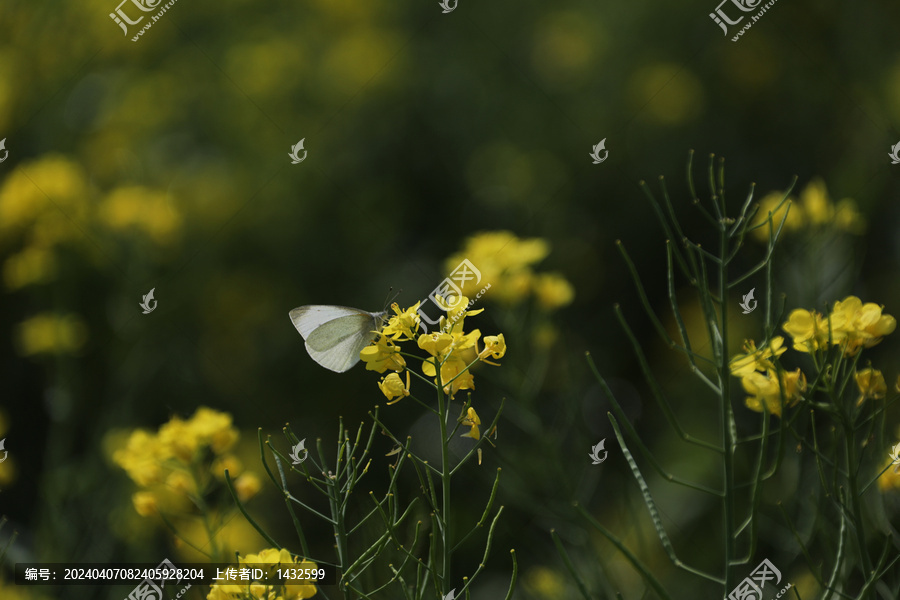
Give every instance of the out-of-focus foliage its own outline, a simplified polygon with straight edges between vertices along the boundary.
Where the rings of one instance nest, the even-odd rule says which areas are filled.
[[[0,165],[0,378],[4,383],[0,424],[9,458],[0,464],[0,512],[19,533],[5,561],[110,561],[200,560],[151,515],[154,504],[110,458],[128,430],[154,430],[206,406],[231,416],[242,437],[234,453],[246,470],[257,471],[256,427],[278,430],[288,421],[303,438],[330,437],[338,415],[357,423],[382,398],[362,366],[337,376],[311,361],[287,314],[296,305],[328,303],[381,311],[386,295],[408,307],[434,289],[463,257],[485,274],[488,331],[503,331],[509,346],[503,370],[479,369],[475,374],[489,414],[506,398],[499,448],[459,485],[489,486],[497,466],[505,473],[498,501],[507,507],[494,547],[516,548],[522,573],[517,598],[576,597],[547,532],[553,528],[583,561],[593,546],[606,561],[602,594],[640,597],[644,584],[607,542],[593,535],[571,511],[575,499],[604,523],[622,523],[621,538],[640,551],[670,589],[688,591],[691,582],[673,572],[637,504],[628,467],[613,451],[603,466],[590,466],[587,450],[612,434],[606,415],[609,407],[583,361],[589,349],[635,424],[656,451],[695,475],[708,472],[706,458],[676,450],[609,307],[637,312],[638,300],[613,242],[626,241],[655,308],[668,306],[662,234],[635,182],[658,173],[680,178],[686,148],[726,155],[735,196],[753,179],[762,205],[796,173],[800,182],[773,275],[790,308],[825,311],[845,297],[877,298],[888,315],[899,311],[898,179],[885,155],[900,127],[900,55],[895,28],[900,9],[886,0],[840,7],[778,3],[735,44],[708,17],[716,2],[654,3],[466,3],[444,15],[437,3],[331,0],[256,2],[179,0],[134,43],[109,16],[118,0],[43,1],[8,0],[0,4],[0,136],[9,155]],[[636,324],[635,333],[697,430],[716,425],[680,357],[664,352],[649,323]],[[663,490],[656,499],[664,519],[690,543],[693,532],[716,520],[711,507]],[[247,507],[269,530],[291,530],[281,498],[265,483]],[[246,556],[271,546],[239,517],[223,524],[217,539]],[[777,561],[800,587],[807,569],[786,534],[757,552]],[[497,598],[508,585],[508,564],[490,563],[473,598]],[[873,362],[889,382],[900,369],[895,341],[872,348]],[[74,587],[56,589],[56,600],[125,597],[118,590]],[[757,337],[759,316],[751,314],[731,322],[734,341]],[[733,400],[739,427],[757,418],[738,389]],[[393,425],[416,438],[428,430],[409,412]],[[688,331],[705,326],[696,303],[682,306]],[[610,159],[593,166],[587,152],[605,137]],[[286,153],[303,138],[308,158],[293,166]],[[137,304],[152,287],[159,307],[145,316]],[[454,570],[471,571],[481,557],[460,552]],[[704,565],[721,560],[717,548],[694,549]],[[188,540],[205,536],[202,523],[183,523]],[[761,259],[761,245],[736,259],[745,266]],[[330,545],[333,532],[313,527],[309,537]],[[877,485],[896,495],[892,468]],[[896,518],[900,497],[883,519]],[[900,422],[891,409],[889,432]]]

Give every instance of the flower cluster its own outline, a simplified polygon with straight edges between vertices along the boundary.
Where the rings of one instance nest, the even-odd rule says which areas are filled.
[[[831,346],[839,347],[844,356],[856,356],[862,349],[874,346],[896,328],[895,318],[883,313],[883,307],[873,303],[864,304],[856,296],[850,296],[835,303],[832,311],[827,317],[815,311],[800,309],[793,310],[781,328],[793,339],[793,349],[803,353],[816,353],[825,351]],[[807,379],[799,368],[792,372],[786,372],[777,366],[777,360],[786,350],[784,337],[776,336],[759,349],[751,339],[744,342],[744,352],[733,357],[730,363],[731,374],[740,378],[744,389],[749,395],[744,402],[751,410],[762,412],[764,407],[770,413],[781,416],[783,408],[797,404],[807,390]],[[857,407],[869,399],[885,399],[887,388],[883,373],[870,367],[854,371],[854,377],[859,393]]]
[[[756,215],[753,225],[758,225],[768,219],[769,212],[773,213],[773,229],[776,230],[785,218],[783,232],[801,231],[811,227],[830,226],[850,233],[859,234],[864,232],[866,225],[853,200],[849,198],[843,199],[835,205],[831,202],[824,182],[817,177],[811,181],[800,194],[799,203],[793,196],[783,203],[784,192],[773,192],[765,196],[760,202],[760,208]],[[753,230],[754,236],[761,241],[768,241],[769,230],[766,225]]]
[[[730,363],[731,374],[740,377],[743,388],[749,395],[745,401],[747,407],[757,412],[766,411],[781,417],[783,406],[791,407],[799,401],[806,389],[806,378],[799,368],[793,372],[780,372],[773,361],[787,350],[783,346],[784,338],[776,337],[758,350],[752,340],[746,340],[744,347],[745,353],[735,356]]]
[[[378,386],[387,399],[389,405],[410,396],[410,370],[400,348],[400,343],[415,341],[418,348],[428,355],[422,362],[420,378],[433,381],[436,388],[440,385],[444,393],[452,398],[459,390],[474,390],[474,376],[470,369],[477,361],[498,366],[489,359],[501,359],[506,354],[506,345],[503,333],[482,338],[480,330],[465,331],[465,318],[481,313],[484,309],[468,310],[469,299],[462,295],[452,307],[438,296],[438,301],[442,309],[448,314],[440,319],[440,328],[424,335],[418,333],[420,317],[418,313],[419,303],[402,310],[395,302],[392,306],[394,315],[390,317],[380,336],[370,345],[362,350],[360,356],[367,369],[382,373],[388,370],[395,371],[382,378]],[[469,407],[462,423],[472,429],[465,436],[480,439],[480,420],[474,409]],[[405,382],[400,375],[405,369],[406,375]]]
[[[133,431],[122,448],[114,452],[113,459],[141,489],[132,498],[136,511],[143,516],[157,515],[161,507],[166,509],[183,505],[186,498],[196,497],[206,491],[210,474],[223,480],[225,469],[233,478],[236,491],[241,499],[248,499],[256,494],[262,486],[259,479],[253,472],[243,472],[239,459],[229,452],[238,439],[239,433],[232,425],[232,416],[201,406],[190,419],[186,421],[176,417],[161,426],[156,433],[141,429]]]
[[[783,328],[793,339],[795,351],[811,353],[826,349],[831,345],[840,346],[846,356],[854,356],[863,348],[869,348],[879,343],[883,337],[893,332],[896,327],[896,321],[893,316],[882,314],[883,307],[873,303],[863,304],[860,299],[854,296],[850,296],[835,303],[833,311],[826,317],[816,311],[797,309],[791,312]]]
[[[206,600],[301,600],[313,597],[316,593],[316,586],[312,584],[297,585],[293,584],[278,585],[264,584],[257,581],[237,584],[213,584]],[[240,567],[245,568],[263,567],[266,572],[266,580],[277,578],[276,569],[317,569],[317,565],[313,562],[305,560],[297,561],[288,550],[271,548],[262,550],[257,554],[250,554],[244,557],[238,557]]]
[[[546,310],[553,310],[571,303],[574,297],[574,288],[565,278],[556,273],[536,273],[532,267],[549,255],[549,244],[541,238],[521,239],[508,231],[481,232],[468,238],[461,251],[446,260],[448,270],[454,269],[463,259],[467,259],[479,269],[484,280],[491,282],[492,288],[490,297],[507,306],[518,304],[532,295],[537,299],[539,305]],[[479,290],[474,280],[462,284],[462,293],[470,296]]]

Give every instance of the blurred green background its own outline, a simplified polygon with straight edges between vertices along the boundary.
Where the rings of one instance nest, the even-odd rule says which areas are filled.
[[[445,15],[436,2],[321,0],[271,2],[180,0],[135,43],[109,17],[116,0],[8,0],[0,5],[0,132],[10,156],[0,166],[0,257],[4,282],[0,323],[1,432],[10,458],[0,465],[0,513],[18,534],[6,561],[112,562],[186,558],[158,522],[136,515],[130,499],[135,487],[109,456],[136,426],[155,430],[172,416],[190,417],[199,405],[230,413],[242,434],[239,456],[256,472],[255,429],[276,436],[287,421],[301,437],[333,439],[339,414],[354,428],[375,404],[385,405],[373,374],[360,367],[338,376],[311,362],[287,312],[302,304],[338,304],[379,311],[389,293],[404,307],[424,297],[449,273],[448,261],[478,231],[508,231],[522,239],[541,238],[551,249],[534,272],[561,274],[574,288],[573,302],[548,312],[527,293],[502,303],[489,291],[476,324],[484,334],[505,332],[509,350],[500,369],[481,369],[474,403],[488,415],[507,398],[497,446],[457,487],[486,498],[497,466],[504,468],[499,502],[507,506],[488,570],[472,598],[497,598],[509,579],[509,548],[518,551],[521,580],[516,599],[575,597],[548,533],[556,528],[586,571],[599,571],[594,552],[605,558],[602,574],[628,598],[639,598],[643,585],[610,545],[586,530],[570,509],[576,499],[635,546],[679,597],[713,590],[673,569],[659,548],[624,463],[608,438],[611,460],[592,468],[586,456],[593,443],[611,436],[604,399],[583,358],[589,350],[648,442],[675,471],[704,478],[704,459],[675,442],[653,404],[611,306],[620,302],[692,433],[711,435],[716,414],[676,353],[666,353],[641,310],[614,241],[624,241],[659,312],[666,308],[664,236],[636,182],[664,176],[688,231],[706,231],[690,205],[684,175],[687,150],[696,149],[695,177],[704,191],[706,155],[726,156],[729,203],[737,209],[754,181],[759,198],[798,177],[798,192],[820,177],[833,205],[852,197],[866,226],[849,232],[833,217],[792,230],[777,260],[777,293],[787,292],[787,307],[819,307],[852,293],[900,314],[899,170],[886,155],[900,137],[900,5],[893,2],[779,2],[736,44],[708,18],[716,2],[461,2]],[[665,522],[696,564],[715,569],[722,553],[699,540],[720,513],[683,492],[655,487]],[[269,485],[249,505],[291,547],[289,516]],[[800,581],[803,559],[785,548],[783,526],[774,522],[759,551]],[[427,434],[414,403],[382,408],[394,431]],[[255,552],[266,545],[238,516],[227,533],[234,551]],[[119,598],[129,591],[72,587],[40,592],[52,598]],[[760,312],[735,318],[735,339],[762,336]],[[875,350],[889,382],[900,369],[893,339]],[[751,241],[739,262],[748,267],[762,258],[762,245]],[[453,566],[462,575],[478,566],[480,546]],[[587,154],[604,137],[610,158],[595,166]],[[159,308],[144,316],[137,304],[153,287]],[[294,166],[286,154],[303,137],[308,157]],[[755,423],[736,392],[738,426]],[[320,552],[330,549],[330,532],[321,529]],[[373,488],[385,476],[373,468]]]

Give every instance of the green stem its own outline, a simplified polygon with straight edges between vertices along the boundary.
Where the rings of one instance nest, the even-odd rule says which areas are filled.
[[[339,565],[341,570],[341,576],[339,581],[342,594],[346,600],[351,600],[353,592],[348,584],[344,579],[349,573],[348,568],[350,564],[349,551],[347,545],[347,535],[343,509],[338,495],[337,480],[329,477],[326,471],[328,497],[333,526]],[[319,455],[322,456],[321,450]]]
[[[718,361],[722,408],[722,430],[724,454],[724,484],[725,568],[725,590],[732,590],[731,566],[735,556],[735,546],[734,531],[735,527],[734,506],[734,466],[735,434],[732,425],[734,419],[730,397],[730,375],[728,361],[728,285],[726,256],[727,258],[728,235],[724,223],[720,230],[719,294],[721,301],[721,331],[720,354]]]
[[[438,380],[437,390],[438,398],[438,409],[440,425],[441,455],[441,473],[442,501],[440,515],[442,558],[441,581],[441,594],[446,595],[450,590],[450,574],[451,566],[450,533],[449,534],[451,504],[450,497],[451,472],[449,450],[449,442],[447,436],[447,421],[449,413],[449,403],[444,393],[444,384],[441,377],[441,368],[438,364],[434,366]]]
[[[845,444],[847,455],[847,462],[850,506],[855,524],[855,531],[865,577],[867,580],[872,574],[872,564],[868,551],[863,523],[858,480],[859,472],[852,423],[845,415],[844,419],[845,431]]]

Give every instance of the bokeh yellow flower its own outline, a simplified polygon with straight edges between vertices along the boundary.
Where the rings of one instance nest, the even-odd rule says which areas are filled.
[[[821,225],[831,222],[834,216],[834,208],[829,201],[825,184],[820,178],[814,178],[807,185],[801,193],[800,197],[800,201],[809,222],[814,225]]]
[[[257,475],[251,472],[240,474],[234,481],[234,485],[235,491],[239,499],[244,502],[257,495],[262,486],[261,481]]]
[[[98,215],[99,221],[114,231],[125,233],[142,232],[159,245],[168,245],[175,241],[180,231],[183,217],[173,208],[173,203],[168,200],[168,193],[150,190],[139,186],[125,186],[112,191],[99,206]]]
[[[223,481],[225,477],[224,473],[227,469],[232,478],[239,476],[243,470],[243,466],[240,460],[232,454],[225,454],[218,457],[214,460],[210,469],[214,476],[215,476]]]
[[[758,225],[766,221],[772,212],[772,231],[776,232],[784,219],[782,234],[803,228],[806,222],[806,218],[800,205],[790,197],[782,203],[784,196],[784,192],[773,192],[768,194],[760,201],[760,205],[752,225]],[[766,224],[753,230],[753,235],[761,241],[768,240],[770,227]]]
[[[162,445],[156,435],[144,430],[139,429],[134,431],[127,441],[125,447],[114,452],[113,459],[119,466],[123,468],[131,479],[139,485],[145,486],[162,481],[163,463],[170,455],[170,450]]]
[[[134,430],[119,448],[112,452],[113,462],[125,470],[129,477],[142,489],[134,497],[134,506],[142,516],[177,506],[186,498],[206,486],[208,478],[201,473],[211,473],[221,480],[225,469],[234,477],[238,493],[250,497],[258,492],[261,486],[255,474],[243,471],[240,461],[234,456],[227,453],[239,437],[238,431],[233,427],[231,415],[200,406],[189,420],[185,420],[175,416],[162,425],[156,433],[141,429]],[[151,495],[154,503],[151,511]]]
[[[883,375],[881,371],[871,368],[867,368],[857,371],[854,376],[856,383],[860,391],[860,395],[856,405],[860,406],[866,399],[881,399],[885,398],[887,391],[887,386]]]
[[[147,491],[140,491],[133,494],[132,499],[133,504],[137,513],[142,516],[152,516],[158,514],[158,504],[157,497],[154,493]]]
[[[757,225],[767,220],[769,212],[773,212],[772,221],[773,232],[777,230],[787,210],[787,215],[781,235],[811,227],[829,227],[855,234],[864,233],[866,225],[864,219],[858,210],[855,201],[849,198],[843,199],[836,204],[831,201],[824,181],[820,178],[814,178],[801,190],[799,201],[790,196],[779,209],[775,210],[784,197],[784,192],[773,192],[766,195],[760,202],[760,207],[752,224]],[[769,233],[768,224],[754,230],[753,235],[760,241],[768,240]]]
[[[31,246],[14,255],[10,256],[3,264],[3,277],[6,287],[11,290],[16,290],[29,285],[47,283],[55,278],[57,271],[57,262],[54,252],[48,248],[37,246]]]
[[[554,310],[571,303],[574,298],[574,288],[565,278],[556,273],[544,273],[536,276],[534,284],[534,290],[539,304],[546,310]]]
[[[565,596],[567,590],[566,583],[566,578],[559,572],[546,567],[533,567],[524,576],[525,585],[543,600],[557,600]]]
[[[464,259],[470,261],[481,274],[481,281],[469,280],[461,285],[462,294],[472,298],[488,284],[492,285],[489,292],[483,298],[509,306],[521,303],[533,295],[544,310],[552,310],[570,303],[574,295],[574,290],[569,282],[557,274],[537,274],[533,267],[550,253],[550,247],[547,241],[540,238],[521,239],[509,231],[489,231],[476,234],[466,240],[461,250],[448,258],[445,262],[446,269],[452,272]]]
[[[56,242],[82,235],[71,223],[83,221],[90,205],[87,178],[82,168],[74,161],[59,155],[51,155],[32,162],[23,163],[22,168],[14,170],[6,177],[0,190],[0,233],[25,227],[40,221],[48,225],[52,223],[55,236],[51,239],[45,237],[44,241]]]
[[[21,355],[28,356],[47,354],[76,354],[84,345],[88,336],[88,330],[83,320],[78,316],[72,313],[64,314],[45,312],[30,318],[21,323],[18,328],[18,350]]]

